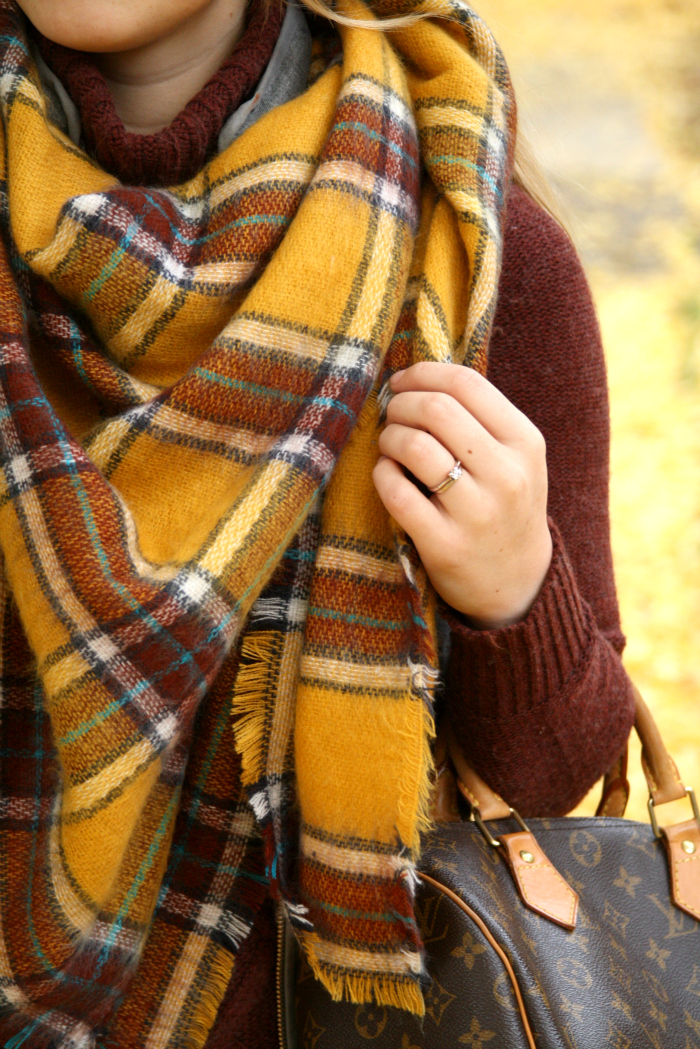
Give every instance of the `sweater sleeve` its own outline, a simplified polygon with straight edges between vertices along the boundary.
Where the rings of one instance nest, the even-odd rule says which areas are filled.
[[[632,689],[619,658],[624,645],[614,584],[609,531],[608,496],[609,416],[604,358],[594,307],[579,260],[566,234],[516,186],[509,197],[502,276],[490,350],[488,377],[543,432],[547,445],[550,525],[553,537],[553,560],[537,600],[524,621],[496,631],[473,631],[457,613],[446,613],[452,632],[446,679],[446,704],[457,737],[471,763],[489,784],[523,814],[547,816],[569,812],[622,752],[635,716]]]

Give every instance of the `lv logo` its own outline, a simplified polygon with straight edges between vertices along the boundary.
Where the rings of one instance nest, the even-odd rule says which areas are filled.
[[[661,900],[657,895],[653,894],[648,897],[668,920],[668,932],[663,939],[669,939],[696,933],[698,929],[698,922],[690,918],[677,908],[668,900]]]
[[[437,921],[441,911],[442,897],[432,897],[428,896],[421,903],[416,905],[416,913],[425,944],[443,940],[448,930],[447,919],[442,922],[443,927],[441,932],[437,933]]]

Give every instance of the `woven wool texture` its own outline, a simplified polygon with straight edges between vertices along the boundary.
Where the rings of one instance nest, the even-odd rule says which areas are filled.
[[[427,819],[433,687],[437,676],[431,591],[410,544],[390,521],[371,484],[383,388],[390,372],[419,359],[458,360],[484,369],[500,264],[502,190],[509,176],[515,115],[506,69],[488,31],[467,6],[435,2],[414,8],[435,18],[391,34],[342,28],[343,55],[298,99],[268,114],[189,182],[166,191],[121,187],[48,124],[21,17],[10,0],[0,2],[3,121],[0,393],[2,397],[0,531],[5,570],[2,652],[6,695],[1,725],[0,1026],[7,1047],[202,1046],[245,939],[267,890],[282,900],[316,974],[334,994],[422,1011],[420,944],[412,911],[413,866]]]

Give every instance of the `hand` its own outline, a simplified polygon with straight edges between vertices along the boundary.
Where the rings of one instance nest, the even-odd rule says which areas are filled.
[[[413,540],[433,586],[447,604],[470,617],[477,629],[494,629],[524,619],[539,592],[552,558],[552,543],[546,517],[547,477],[544,440],[537,428],[486,379],[472,369],[459,366],[423,361],[391,377],[392,398],[387,409],[387,424],[379,439],[380,458],[373,472],[374,483],[387,510]],[[463,475],[444,493],[427,498],[405,475],[402,466],[431,489],[445,480],[456,459],[462,461]]]

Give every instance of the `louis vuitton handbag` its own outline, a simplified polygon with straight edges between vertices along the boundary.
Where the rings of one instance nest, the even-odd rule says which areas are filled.
[[[642,761],[649,789],[650,825],[622,820],[629,791],[625,755],[608,775],[596,818],[528,819],[527,824],[480,780],[449,736],[444,742],[435,800],[436,829],[425,843],[417,905],[431,982],[425,990],[426,1014],[422,1020],[395,1009],[333,1001],[297,956],[293,935],[282,927],[279,984],[280,1034],[286,1049],[547,1049],[700,1049],[700,815],[693,791],[684,786],[645,704],[638,695],[635,727],[643,744]],[[693,817],[679,825],[659,827],[657,807],[687,796]],[[459,818],[457,787],[469,804],[469,819]]]

